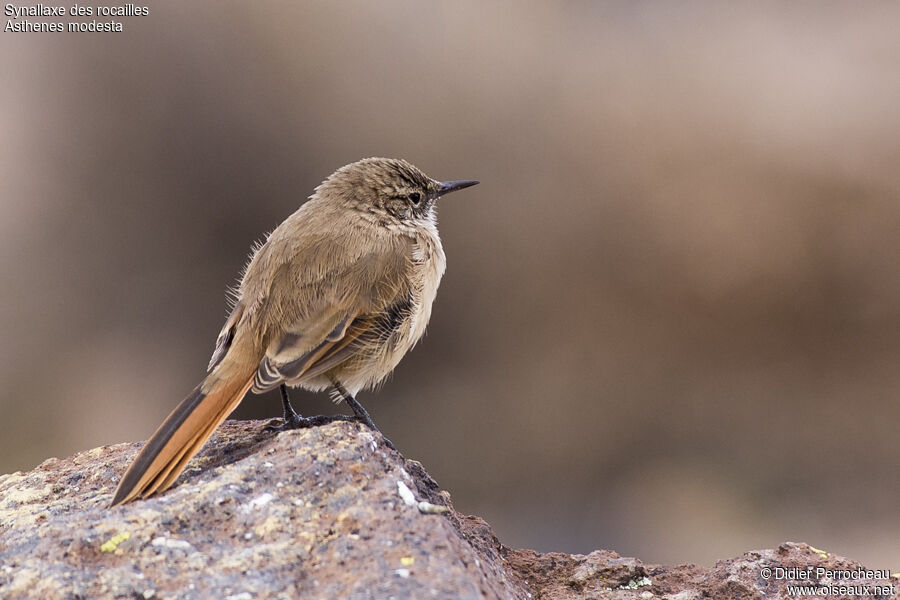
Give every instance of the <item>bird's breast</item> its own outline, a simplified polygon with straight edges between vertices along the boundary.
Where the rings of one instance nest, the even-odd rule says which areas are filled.
[[[446,259],[437,232],[427,231],[423,234],[415,237],[412,247],[411,274],[411,286],[413,310],[411,315],[410,328],[410,346],[420,339],[424,332],[431,315],[432,304],[436,296],[440,281],[446,267]]]

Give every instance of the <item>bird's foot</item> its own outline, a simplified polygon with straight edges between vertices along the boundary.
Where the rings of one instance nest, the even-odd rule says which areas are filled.
[[[341,400],[345,401],[354,413],[354,417],[348,417],[348,419],[362,423],[373,431],[379,433],[382,437],[385,445],[392,450],[397,451],[393,443],[387,438],[383,434],[375,424],[367,410],[356,400],[354,396],[350,393],[336,380],[332,380],[334,388]]]
[[[286,418],[274,419],[265,425],[264,430],[276,432],[316,427],[338,421],[350,421],[356,419],[343,415],[337,415],[333,416],[319,415],[307,417],[303,417],[296,413],[294,413]]]

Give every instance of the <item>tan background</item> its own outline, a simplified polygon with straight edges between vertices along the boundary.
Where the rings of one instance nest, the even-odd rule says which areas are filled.
[[[147,17],[122,19],[126,32],[115,34],[0,34],[0,472],[31,468],[42,460],[105,444],[144,439],[201,377],[225,313],[224,288],[234,282],[250,245],[289,214],[335,167],[369,155],[404,156],[437,178],[480,178],[483,184],[444,201],[440,224],[449,262],[428,335],[381,391],[360,398],[400,449],[426,465],[463,511],[484,515],[508,545],[585,552],[600,546],[651,561],[710,561],[791,539],[861,559],[870,567],[900,569],[900,442],[897,437],[900,348],[900,6],[891,4],[757,3],[739,10],[718,3],[620,2],[523,3],[445,2],[208,2],[154,2]],[[279,414],[278,396],[249,397],[236,415],[261,418]],[[331,410],[326,399],[305,395],[297,400],[309,412]]]

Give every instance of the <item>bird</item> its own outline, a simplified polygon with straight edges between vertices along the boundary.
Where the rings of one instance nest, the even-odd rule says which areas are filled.
[[[360,391],[377,387],[424,334],[446,262],[437,227],[436,204],[439,197],[480,183],[475,180],[437,181],[405,160],[372,157],[345,165],[326,178],[303,204],[254,248],[233,295],[233,307],[219,335],[205,375],[200,384],[172,411],[144,445],[122,477],[111,501],[111,507],[163,492],[172,485],[204,443],[250,391],[257,393],[280,388],[284,418],[279,430],[314,426],[336,419],[354,419],[378,431],[367,410],[354,398]],[[291,406],[286,386],[328,392],[336,402],[345,401],[354,412],[354,417],[301,417]]]

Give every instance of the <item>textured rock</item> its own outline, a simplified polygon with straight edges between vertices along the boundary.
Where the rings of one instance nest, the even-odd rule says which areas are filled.
[[[235,600],[266,598],[508,598],[512,599],[615,598],[787,598],[786,583],[829,583],[762,577],[762,568],[860,568],[856,563],[798,544],[785,544],[775,550],[752,552],[705,569],[691,565],[675,567],[653,566],[600,549],[586,556],[508,549],[500,543],[487,523],[476,517],[459,515],[421,465],[385,448],[379,435],[347,422],[275,435],[264,430],[261,422],[227,422],[173,488],[162,496],[110,509],[106,508],[119,477],[138,448],[138,443],[98,448],[63,460],[49,459],[30,472],[0,476],[0,598],[228,598]],[[837,584],[892,586],[888,580],[872,577]]]

